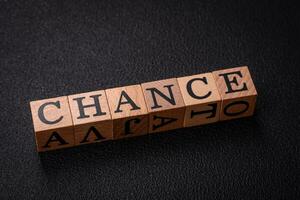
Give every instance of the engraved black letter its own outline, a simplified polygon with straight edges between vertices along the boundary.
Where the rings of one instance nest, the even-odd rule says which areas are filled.
[[[206,113],[211,113],[211,116],[210,114],[207,118],[206,116],[207,120],[209,118],[214,118],[216,115],[217,107],[217,103],[212,103],[214,104],[209,104],[207,105],[212,107],[212,109],[210,110],[208,110],[196,112],[193,110],[191,112],[191,117],[192,119],[195,115],[208,114]]]
[[[84,138],[80,143],[90,142],[88,140],[88,138],[91,132],[93,132],[96,137],[98,137],[93,141],[97,141],[100,140],[105,139],[100,133],[94,126],[91,126],[88,131]]]
[[[93,98],[95,103],[93,104],[87,105],[83,105],[83,104],[82,100],[86,98],[85,97],[81,97],[75,98],[72,100],[77,101],[78,106],[80,114],[80,116],[76,118],[78,119],[87,118],[90,116],[85,114],[84,109],[90,107],[95,107],[96,109],[96,113],[92,116],[99,116],[107,114],[105,113],[107,112],[102,112],[101,109],[99,99],[99,97],[102,95],[100,94],[96,95],[93,95],[89,97]]]
[[[122,91],[119,101],[118,106],[115,112],[115,113],[122,112],[122,110],[120,110],[120,106],[123,104],[127,104],[129,103],[132,107],[131,111],[132,110],[134,110],[141,109],[141,108],[137,106],[134,102],[128,95],[125,91]],[[126,100],[127,101],[122,101],[122,97],[124,96]]]
[[[45,145],[43,146],[44,148],[49,147],[50,147],[49,144],[50,143],[55,142],[59,142],[60,144],[58,145],[63,145],[68,144],[57,132],[53,132],[52,134]]]
[[[239,89],[233,90],[231,86],[231,83],[233,83],[238,86],[238,83],[235,75],[232,80],[229,80],[229,76],[228,75],[236,74],[240,77],[242,77],[242,75],[240,71],[234,71],[236,72],[231,72],[223,74],[218,75],[221,76],[223,76],[224,79],[228,90],[226,93],[226,94],[229,93],[237,92],[245,90],[247,90],[247,88],[246,83],[243,83],[243,87]]]
[[[133,118],[135,119],[130,119],[125,122],[125,135],[132,134],[131,130],[129,129],[131,128],[130,125],[132,120],[135,124],[137,124],[141,122],[141,119],[137,118]]]
[[[38,112],[38,116],[41,121],[46,124],[51,124],[49,125],[55,124],[62,120],[63,118],[63,116],[59,117],[57,120],[51,121],[47,120],[44,115],[44,111],[45,107],[49,105],[53,105],[60,109],[60,102],[58,101],[54,102],[49,102],[44,104],[39,107]]]
[[[152,130],[155,130],[161,127],[176,121],[178,120],[175,118],[160,117],[155,115],[153,117],[153,120],[160,119],[160,122],[162,122],[158,125],[154,125],[152,126]]]
[[[158,105],[157,100],[155,94],[156,93],[169,102],[170,104],[175,105],[176,103],[172,92],[171,87],[175,85],[165,85],[164,87],[168,88],[168,89],[170,96],[170,97],[167,96],[157,89],[155,88],[149,88],[145,89],[150,91],[153,98],[154,106],[151,107],[151,109],[154,109],[162,107],[161,105]]]
[[[210,96],[211,95],[211,91],[209,91],[206,95],[200,96],[197,95],[193,92],[192,87],[192,83],[195,81],[201,81],[205,83],[206,85],[208,84],[207,81],[206,77],[202,77],[204,78],[195,78],[188,81],[187,86],[187,90],[190,96],[196,99],[204,99]]]
[[[249,107],[249,103],[246,101],[235,101],[237,102],[233,102],[229,104],[226,106],[225,106],[224,110],[224,114],[228,116],[236,116],[241,114],[247,111]],[[237,105],[240,104],[245,105],[245,108],[244,109],[240,111],[235,113],[229,112],[228,111],[229,107],[236,105]]]

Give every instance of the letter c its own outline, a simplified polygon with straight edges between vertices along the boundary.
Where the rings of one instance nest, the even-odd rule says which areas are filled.
[[[51,121],[46,119],[44,114],[44,110],[46,106],[51,105],[53,105],[60,109],[60,102],[58,101],[54,102],[48,102],[40,106],[38,110],[38,116],[41,121],[46,124],[52,125],[57,123],[61,121],[63,118],[63,116],[61,116],[56,120]]]
[[[207,85],[208,83],[206,77],[202,77],[204,78],[196,78],[192,79],[187,82],[187,91],[191,97],[195,98],[196,99],[203,99],[208,98],[211,94],[212,92],[210,91],[206,94],[202,96],[196,95],[193,90],[192,88],[192,84],[196,81],[201,81],[205,84]]]

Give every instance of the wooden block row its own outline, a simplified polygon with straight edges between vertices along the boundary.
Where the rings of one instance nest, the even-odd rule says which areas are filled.
[[[220,120],[228,120],[253,115],[257,93],[247,66],[239,67],[190,76],[168,79],[128,86],[90,92],[30,102],[38,152],[98,142],[148,134],[186,127],[196,126],[216,122]]]

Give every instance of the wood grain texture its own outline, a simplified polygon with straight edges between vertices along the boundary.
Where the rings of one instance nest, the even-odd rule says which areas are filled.
[[[249,70],[247,66],[238,67],[227,69],[215,71],[213,73],[218,89],[220,95],[222,99],[222,103],[220,115],[220,120],[226,120],[238,118],[245,117],[253,115],[255,109],[255,105],[257,96],[257,92],[250,74]]]
[[[34,128],[37,147],[38,152],[46,151],[63,148],[74,146],[74,135],[73,124],[70,111],[67,96],[48,99],[40,100],[30,102],[31,111]]]
[[[173,79],[168,79],[151,82],[141,84],[149,114],[149,133],[159,132],[173,129],[182,128],[183,126],[185,107],[181,93],[176,78],[171,78]]]
[[[118,139],[128,137],[143,135],[148,133],[148,114],[142,90],[140,85],[130,85],[132,86],[127,86],[109,89],[105,90],[107,96],[108,102],[110,109],[113,122],[113,127],[114,139]]]
[[[214,79],[212,73],[207,73],[203,74],[200,74],[189,76],[177,78],[179,86],[186,108],[184,122],[184,127],[188,127],[216,122],[219,120],[219,115],[221,104],[221,99]]]
[[[113,125],[109,108],[107,100],[105,90],[96,91],[78,94],[70,95],[68,97],[71,112],[74,126],[75,145],[79,145],[110,140],[113,138]]]

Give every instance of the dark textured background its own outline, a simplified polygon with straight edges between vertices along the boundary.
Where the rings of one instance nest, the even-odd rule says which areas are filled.
[[[260,1],[220,2],[131,1],[126,0],[108,1],[6,1],[0,0],[0,54],[1,62],[0,82],[1,86],[0,139],[0,199],[142,199],[295,199],[299,189],[299,108],[299,81],[300,75],[297,69],[299,50],[296,45],[299,35],[299,19],[295,13],[300,11],[291,3],[270,1],[266,3]],[[83,146],[39,155],[36,151],[29,102],[33,100],[65,95],[124,85],[206,72],[239,65],[248,65],[259,94],[256,113],[253,117],[198,127],[172,131],[165,133],[100,144]]]

